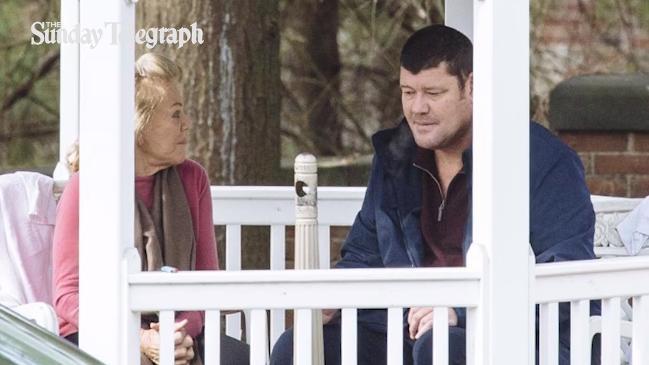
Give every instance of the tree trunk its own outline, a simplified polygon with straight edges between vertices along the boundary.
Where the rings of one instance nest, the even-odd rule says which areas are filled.
[[[141,2],[138,9],[139,27],[171,27],[188,26],[195,21],[204,33],[204,44],[188,44],[179,50],[169,45],[163,52],[174,59],[183,67],[186,110],[193,120],[189,153],[207,169],[213,184],[274,184],[277,180],[280,157],[279,132],[279,117],[280,107],[278,6],[274,1],[195,0],[190,3],[167,0],[153,2],[149,1]]]
[[[319,156],[331,156],[343,153],[342,133],[343,129],[341,120],[339,120],[337,103],[340,98],[340,81],[341,63],[337,38],[339,23],[338,0],[294,0],[285,2],[286,24],[297,34],[303,37],[300,41],[291,42],[291,58],[284,60],[292,71],[290,84],[294,86],[288,88],[298,90],[296,98],[301,101],[305,131],[313,146],[313,153]]]
[[[206,168],[213,185],[270,185],[278,183],[280,167],[280,98],[278,5],[276,1],[256,0],[195,0],[184,2],[173,0],[142,1],[138,5],[138,28],[161,27],[188,27],[196,21],[203,32],[204,44],[187,44],[178,50],[175,46],[159,46],[153,51],[163,53],[176,60],[183,69],[185,109],[194,123],[190,133],[190,156]],[[243,267],[267,267],[268,235],[245,230],[243,238]],[[223,258],[223,238],[219,237],[219,254]]]

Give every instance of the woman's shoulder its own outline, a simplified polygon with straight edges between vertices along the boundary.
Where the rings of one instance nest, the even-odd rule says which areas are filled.
[[[63,192],[65,194],[67,191],[69,195],[72,192],[78,194],[79,186],[79,173],[75,171],[69,178],[65,185]]]
[[[180,176],[181,180],[189,182],[190,181],[194,182],[200,186],[209,186],[209,179],[206,171],[204,167],[197,162],[191,159],[187,159],[177,166],[177,170]]]

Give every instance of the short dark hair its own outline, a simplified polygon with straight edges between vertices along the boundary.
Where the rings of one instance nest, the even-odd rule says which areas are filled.
[[[439,66],[444,61],[447,65],[447,70],[449,74],[457,77],[461,90],[467,78],[472,72],[473,50],[471,41],[462,33],[450,27],[439,25],[430,25],[418,30],[410,36],[402,48],[400,62],[401,66],[413,74],[416,74],[423,70]]]

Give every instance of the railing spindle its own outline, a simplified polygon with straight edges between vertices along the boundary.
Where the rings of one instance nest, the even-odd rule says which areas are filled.
[[[312,311],[308,309],[296,309],[294,312],[295,316],[294,339],[295,343],[294,350],[294,361],[295,365],[312,365],[312,350],[313,346],[312,335],[313,318]]]
[[[241,270],[241,225],[226,225],[226,270],[231,271]],[[241,313],[226,315],[226,334],[231,337],[240,340],[242,335],[241,330]]]
[[[389,308],[388,310],[387,347],[387,365],[401,365],[403,360],[403,308]]]
[[[159,311],[159,323],[160,327],[159,331],[160,337],[160,365],[167,365],[174,364],[175,360],[174,328],[175,318],[174,311]]]
[[[585,365],[590,364],[589,353],[590,355],[589,330],[589,300],[578,300],[571,302],[571,317],[570,321],[571,325],[571,339],[570,356],[572,365]]]
[[[637,296],[633,298],[633,320],[632,329],[633,333],[632,344],[632,364],[649,364],[649,295],[644,295],[642,296]]]
[[[320,224],[318,226],[318,245],[319,255],[320,269],[330,269],[330,243],[331,245],[330,236],[330,225]]]
[[[262,309],[260,310],[252,310],[249,318],[251,323],[250,342],[250,365],[265,365],[268,354],[268,346],[266,326],[266,311]]]
[[[285,225],[271,225],[270,244],[271,249],[270,256],[270,260],[271,270],[285,270]],[[275,309],[270,311],[270,347],[272,348],[278,339],[285,330],[285,309]]]
[[[621,306],[619,297],[612,298],[607,298],[602,300],[602,335],[601,339],[602,347],[602,364],[618,364],[620,360],[620,316]]]
[[[436,307],[433,311],[433,328],[432,349],[433,353],[432,356],[434,365],[448,365],[449,361],[449,346],[448,311],[449,311],[447,307]]]
[[[342,317],[341,330],[341,349],[342,365],[357,365],[357,308],[344,308],[341,313]]]
[[[220,346],[221,342],[221,315],[219,310],[209,310],[205,312],[205,352],[205,365],[216,365],[220,364],[220,354],[221,350]]]
[[[540,305],[539,322],[539,361],[541,365],[554,365],[558,364],[558,353],[559,343],[558,336],[559,332],[558,319],[558,308],[559,304],[555,302],[556,303],[544,303]]]

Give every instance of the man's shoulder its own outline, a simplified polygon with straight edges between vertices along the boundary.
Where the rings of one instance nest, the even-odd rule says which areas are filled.
[[[546,128],[536,122],[532,121],[530,124],[530,144],[531,164],[534,165],[554,164],[557,160],[576,155],[576,154],[572,149]]]
[[[573,179],[576,176],[583,176],[584,172],[583,165],[577,153],[556,136],[538,123],[532,122],[530,128],[530,174],[532,191],[536,191],[536,188],[545,181],[547,176],[555,171],[564,171],[559,175],[554,177],[565,180],[565,184],[574,184],[578,181]],[[579,179],[579,183],[584,184],[583,179]],[[567,170],[571,172],[566,175]],[[573,178],[566,178],[570,176]]]

